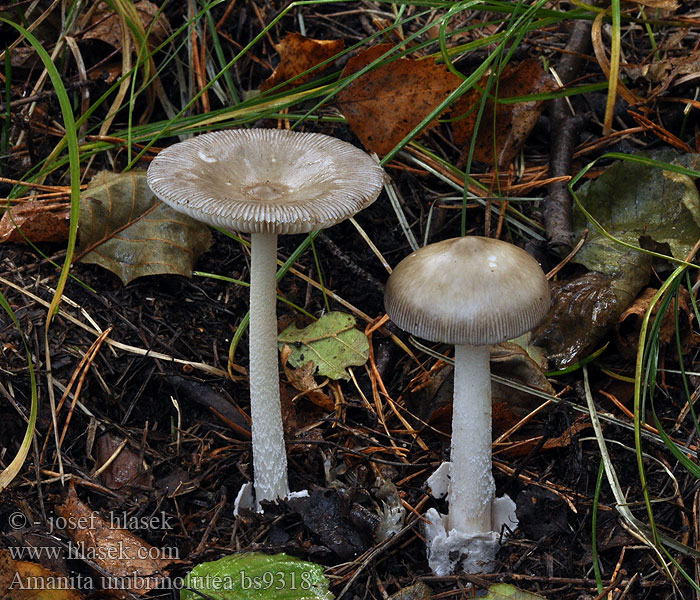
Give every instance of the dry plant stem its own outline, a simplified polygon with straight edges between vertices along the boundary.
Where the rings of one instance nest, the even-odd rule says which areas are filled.
[[[451,459],[452,466],[450,474],[448,532],[453,529],[468,534],[486,533],[492,531],[491,507],[495,494],[495,482],[492,474],[491,455],[491,440],[492,423],[490,365],[490,346],[455,345],[455,352],[453,421],[452,426]]]
[[[277,234],[267,233],[252,233],[251,238],[250,312],[249,346],[250,362],[249,368],[254,482],[257,503],[264,501],[274,501],[288,496],[287,463],[282,424],[277,349],[277,325],[276,310]]]
[[[567,176],[571,174],[571,160],[581,124],[579,118],[570,116],[565,98],[557,98],[551,102],[550,115],[551,143],[550,177]],[[567,252],[572,249],[574,237],[573,232],[572,201],[566,181],[555,181],[547,185],[547,195],[544,201],[543,213],[548,245],[555,249],[563,249]],[[583,59],[581,55],[589,49],[591,25],[586,21],[576,21],[567,48],[572,54],[565,54],[557,67],[557,72],[564,86],[572,81],[582,65]]]

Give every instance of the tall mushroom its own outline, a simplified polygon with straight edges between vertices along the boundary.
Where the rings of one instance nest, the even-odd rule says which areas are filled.
[[[522,249],[503,241],[480,237],[462,237],[431,244],[413,253],[400,262],[389,278],[385,290],[385,307],[391,319],[401,328],[427,340],[455,344],[454,393],[451,450],[448,491],[449,514],[444,518],[433,508],[426,514],[431,523],[427,529],[429,564],[438,576],[450,573],[460,566],[465,572],[487,571],[498,548],[499,530],[504,522],[503,511],[513,513],[514,506],[509,498],[495,500],[495,484],[491,469],[491,388],[489,358],[490,345],[518,336],[534,327],[545,315],[550,305],[549,287],[543,272],[535,259]]]
[[[155,195],[175,209],[203,222],[231,231],[251,233],[250,314],[250,364],[249,368],[255,498],[257,506],[262,501],[275,501],[288,495],[287,464],[281,415],[277,351],[276,276],[277,234],[306,233],[331,226],[353,215],[373,202],[382,189],[384,174],[380,166],[366,153],[350,144],[325,135],[272,129],[238,129],[204,134],[166,148],[152,162],[148,170],[148,182]]]

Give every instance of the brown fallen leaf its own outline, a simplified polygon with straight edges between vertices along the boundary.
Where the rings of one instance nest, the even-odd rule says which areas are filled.
[[[350,517],[352,505],[348,495],[343,493],[336,489],[315,488],[308,497],[293,498],[288,500],[288,507],[300,516],[304,525],[320,543],[342,559],[347,560],[358,555],[367,549],[367,543],[356,529]]]
[[[4,534],[3,540],[5,548],[12,548],[11,557],[21,560],[25,559],[40,560],[42,566],[48,570],[60,573],[68,572],[67,563],[67,553],[61,540],[44,529],[43,531],[39,528],[20,529],[12,529]],[[0,581],[0,591],[2,589]]]
[[[111,460],[109,464],[101,473],[101,477],[105,486],[111,489],[120,489],[126,486],[134,485],[149,486],[154,482],[151,474],[143,471],[141,467],[138,453],[131,449],[128,445],[124,445],[125,440],[119,438],[109,433],[105,433],[97,438],[96,453],[96,465],[98,469]]]
[[[544,401],[534,393],[541,392],[554,395],[555,391],[536,362],[529,356],[525,350],[515,343],[507,342],[492,346],[490,360],[491,372],[516,384],[533,389],[533,394],[493,381],[492,385],[493,433],[496,438],[512,427],[531,411],[539,406]],[[453,366],[446,365],[433,367],[426,375],[427,380],[407,392],[406,399],[412,412],[441,432],[448,434],[451,430],[453,387]]]
[[[541,441],[540,437],[536,437],[521,441],[514,440],[515,443],[508,445],[508,443],[504,444],[502,448],[498,448],[498,453],[512,458],[526,456],[536,447],[539,454],[551,450],[559,450],[570,446],[578,441],[578,434],[592,427],[590,422],[579,421],[572,424],[563,431],[561,435],[549,438],[537,448]]]
[[[495,104],[488,99],[480,123],[473,157],[476,161],[489,164],[509,165],[534,127],[543,109],[543,101],[532,101],[513,104]],[[554,88],[554,81],[543,69],[538,60],[528,59],[517,64],[507,65],[500,77],[497,89],[491,88],[490,93],[501,99],[528,95],[548,91]],[[462,162],[466,161],[472,136],[476,123],[482,93],[476,89],[461,97],[455,104],[451,112],[453,117],[465,116],[454,121],[453,132],[455,143],[465,146],[462,157]],[[482,90],[486,83],[487,78],[483,78],[480,86]]]
[[[572,280],[564,282],[556,282],[552,284],[552,307],[543,321],[533,332],[533,343],[544,347],[547,351],[547,356],[559,367],[573,363],[586,352],[592,350],[594,346],[605,334],[625,307],[620,308],[619,303],[611,284],[612,278],[597,272],[591,272]]]
[[[297,33],[289,33],[275,47],[280,57],[280,61],[277,67],[270,77],[260,86],[260,91],[265,91],[279,84],[289,80],[305,72],[342,51],[345,46],[344,40],[320,40],[307,37]],[[301,85],[328,68],[329,64],[309,74],[304,75],[279,90]]]
[[[164,570],[166,566],[178,563],[177,548],[172,547],[156,548],[120,526],[128,523],[124,513],[113,513],[108,522],[79,499],[72,486],[65,501],[56,507],[57,516],[65,518],[67,525],[65,531],[70,540],[72,550],[75,558],[81,558],[97,565],[102,572],[104,587],[129,591],[137,595],[143,595],[166,582]],[[172,527],[165,518],[150,523],[152,528],[165,529]]]
[[[552,303],[550,310],[543,321],[532,333],[531,343],[545,349],[548,359],[558,368],[569,365],[593,351],[617,321],[619,317],[632,303],[639,292],[648,282],[651,262],[648,256],[635,251],[631,251],[619,257],[616,264],[619,271],[614,276],[592,271],[569,281],[551,283]]]
[[[119,53],[123,52],[123,42],[120,16],[114,12],[106,2],[99,2],[95,11],[91,13],[89,22],[83,25],[82,31],[79,35],[80,40],[97,40],[108,44]],[[133,3],[128,3],[127,18],[131,18],[134,23],[137,17],[147,37],[146,46],[150,52],[167,39],[171,28],[165,16],[154,3],[144,0],[140,0]],[[88,70],[88,77],[93,80],[102,78],[105,83],[110,84],[117,80],[122,73],[122,59],[118,56],[100,64],[99,68],[92,68]],[[128,44],[134,54],[139,51],[138,44]],[[138,39],[135,26],[131,31],[131,35]]]
[[[528,539],[540,540],[553,535],[560,534],[570,531],[567,518],[569,513],[565,502],[553,492],[547,489],[534,486],[529,486],[519,492],[516,501],[516,514],[523,533]],[[494,596],[493,598],[517,600],[533,600],[528,596],[507,596]]]
[[[531,389],[535,392],[543,392],[550,395],[554,395],[555,391],[543,372],[541,366],[518,344],[511,342],[505,342],[492,346],[490,361],[492,373],[513,382]],[[492,397],[494,401],[507,401],[521,418],[544,402],[541,397],[493,381],[492,388]]]
[[[653,297],[659,291],[651,287],[643,290],[631,306],[622,313],[616,325],[616,336],[618,348],[623,355],[630,358],[636,356],[642,323]],[[678,304],[678,323],[681,341],[682,352],[685,354],[698,345],[699,340],[697,335],[693,333],[693,312],[690,306],[690,297],[686,288],[680,288]],[[664,346],[676,340],[675,316],[676,312],[675,307],[676,301],[674,298],[662,320],[659,336],[660,345]],[[657,302],[652,310],[652,322],[658,312],[661,302]]]
[[[122,47],[122,41],[121,18],[110,7],[106,2],[101,2],[95,11],[91,15],[90,22],[85,26],[80,37],[84,40],[98,40],[106,43],[119,51]],[[138,16],[144,29],[148,35],[148,45],[151,50],[168,38],[169,24],[163,13],[159,14],[158,6],[146,0],[141,0],[133,3],[133,8]]]
[[[220,389],[213,388],[178,375],[171,375],[168,380],[175,390],[179,401],[192,402],[196,403],[208,410],[233,430],[240,439],[251,440],[250,418],[234,399]]]
[[[80,576],[70,576],[52,571],[38,564],[20,560],[14,560],[8,550],[0,549],[0,600],[82,600],[85,596],[74,588],[86,580]]]
[[[328,395],[321,391],[322,386],[317,383],[313,376],[316,367],[311,360],[297,368],[291,368],[288,364],[288,359],[292,352],[291,346],[285,344],[281,351],[282,363],[288,382],[297,390],[315,404],[325,410],[332,411],[335,409],[335,403]]]
[[[66,202],[42,201],[31,201],[15,205],[5,211],[0,220],[0,243],[5,242],[58,242],[65,241],[68,237],[70,214],[69,206]]]
[[[421,60],[402,58],[369,71],[340,92],[337,97],[338,107],[348,121],[351,129],[362,141],[367,150],[382,156],[389,152],[460,84],[461,80],[442,66],[429,59]],[[342,73],[342,77],[346,77],[360,70],[377,59],[391,48],[391,44],[381,44],[368,49],[349,61]],[[426,126],[426,130],[436,125],[435,121]]]

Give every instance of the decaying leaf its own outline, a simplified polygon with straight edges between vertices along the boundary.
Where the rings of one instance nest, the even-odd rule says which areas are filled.
[[[124,444],[125,441],[107,432],[98,437],[96,447],[96,467],[101,471],[100,475],[105,486],[111,489],[120,489],[126,486],[138,485],[145,486],[151,486],[153,482],[153,476],[141,468],[139,453],[133,450],[129,446]],[[100,468],[109,461],[109,465],[105,469]]]
[[[653,83],[663,83],[664,87],[668,87],[672,85],[675,80],[687,75],[691,75],[700,71],[700,52],[696,51],[688,55],[678,56],[667,56],[660,60],[654,60],[642,65],[624,65],[624,71],[633,79],[643,78]]]
[[[412,387],[407,390],[405,397],[410,411],[420,419],[429,423],[441,431],[449,432],[451,425],[451,407],[453,396],[453,368],[446,363],[440,362],[428,371],[418,374]]]
[[[315,364],[310,360],[295,369],[289,368],[288,363],[289,359],[293,351],[291,347],[285,344],[281,350],[281,360],[287,379],[292,386],[315,404],[320,407],[331,412],[335,407],[335,403],[328,395],[321,391],[323,384],[319,385],[314,378],[313,374],[316,369]]]
[[[86,253],[81,259],[83,263],[97,264],[112,271],[126,284],[139,277],[157,274],[175,274],[190,276],[194,262],[210,246],[211,236],[206,226],[158,201],[147,186],[145,171],[131,171],[119,174],[104,172],[98,173],[81,196],[79,227],[79,252]]]
[[[56,507],[56,514],[67,521],[65,532],[71,540],[73,547],[79,549],[77,558],[82,558],[97,565],[113,584],[112,589],[126,589],[140,596],[164,583],[166,566],[179,562],[175,548],[157,548],[150,545],[126,529],[120,528],[125,522],[124,513],[113,513],[114,522],[105,520],[79,499],[74,488],[71,487],[65,501]],[[167,528],[172,526],[164,519],[157,527]]]
[[[0,243],[5,242],[58,242],[65,241],[68,237],[70,210],[68,204],[64,202],[31,201],[12,206],[4,212],[0,221]]]
[[[349,560],[366,550],[367,545],[355,528],[350,517],[351,506],[347,495],[341,493],[334,489],[315,489],[310,496],[289,499],[288,503],[289,507],[300,515],[305,526],[318,540],[322,544],[342,559]]]
[[[212,600],[333,600],[333,595],[329,590],[329,583],[324,574],[322,566],[284,554],[265,554],[261,552],[248,552],[226,556],[218,560],[199,564],[188,574],[180,596],[181,600],[198,600],[205,598]]]
[[[519,528],[526,537],[532,540],[541,540],[548,536],[569,532],[568,515],[568,508],[564,500],[549,490],[536,486],[528,486],[518,493],[516,501],[516,512]]]
[[[427,585],[421,582],[416,583],[416,584],[403,588],[398,592],[390,596],[388,600],[431,600],[432,596],[432,591]]]
[[[521,388],[492,381],[492,396],[493,414],[492,419],[494,436],[499,436],[517,423],[527,414],[542,404],[544,400],[535,394],[539,391],[554,396],[555,392],[542,370],[523,348],[513,342],[506,342],[492,346],[490,362],[492,374],[499,376],[518,386],[533,389],[532,395]]]
[[[530,101],[513,104],[496,104],[488,99],[481,118],[473,157],[476,161],[504,166],[511,162],[533,129],[543,109],[543,101]],[[554,82],[538,61],[533,59],[507,65],[499,79],[497,89],[491,88],[490,93],[501,99],[512,98],[545,92],[554,88]],[[453,116],[466,115],[454,121],[453,132],[455,142],[465,146],[462,156],[462,161],[466,160],[477,117],[482,93],[476,89],[457,100],[452,110]],[[487,81],[485,77],[481,83],[482,90]]]
[[[280,61],[277,67],[270,77],[260,86],[260,90],[264,91],[293,78],[312,68],[342,51],[345,46],[344,40],[320,40],[307,37],[297,33],[289,33],[275,47],[280,57]],[[325,65],[312,73],[300,77],[293,82],[281,89],[298,86],[306,82],[312,77],[319,74],[331,65]]]
[[[694,334],[692,324],[695,317],[690,306],[690,296],[686,288],[679,288],[678,307],[676,307],[676,299],[672,299],[668,309],[662,320],[659,336],[660,345],[665,346],[672,342],[675,343],[676,337],[675,315],[678,314],[678,325],[680,336],[682,353],[686,353],[698,344],[698,336]],[[630,358],[636,356],[639,337],[643,320],[652,299],[658,290],[651,288],[647,288],[641,293],[630,307],[622,313],[616,326],[618,347],[622,354]],[[661,302],[657,302],[653,307],[651,319],[653,320],[658,312]]]
[[[235,432],[236,436],[242,439],[251,440],[250,418],[231,396],[221,389],[216,389],[209,386],[178,375],[171,374],[168,379],[169,383],[173,386],[180,402],[188,402],[197,403],[222,421]]]
[[[43,63],[33,47],[24,47],[20,46],[13,49],[10,53],[11,66],[13,70],[32,69],[39,68]]]
[[[574,225],[576,235],[581,235],[586,227],[590,232],[585,243],[573,260],[594,271],[573,281],[554,285],[553,308],[533,336],[533,340],[547,349],[549,357],[560,366],[570,364],[593,348],[633,302],[639,292],[648,282],[651,259],[647,254],[629,250],[600,233],[579,208],[575,206]],[[583,185],[578,192],[581,203],[609,234],[625,242],[647,248],[670,248],[674,257],[685,257],[700,237],[700,196],[692,178],[640,164],[622,161],[613,165],[596,180]],[[700,155],[679,155],[665,150],[654,157],[659,161],[676,163],[696,170],[700,164]]]
[[[299,367],[312,360],[317,374],[334,379],[350,379],[346,367],[363,365],[369,356],[369,343],[365,334],[355,328],[355,319],[350,315],[335,311],[324,314],[317,322],[299,330],[294,323],[278,335],[280,350],[286,343],[292,350],[287,361],[294,367]]]
[[[539,366],[520,345],[510,342],[505,342],[493,346],[491,350],[490,364],[492,374],[498,375],[515,383],[547,394],[554,395],[555,391]],[[522,416],[539,406],[544,400],[540,397],[493,381],[492,386],[492,396],[494,401],[506,402]]]
[[[448,71],[446,67],[437,64],[431,59],[421,60],[402,58],[371,70],[360,77],[337,95],[338,107],[346,118],[352,130],[362,141],[367,150],[382,156],[387,154],[461,83],[460,79]],[[391,48],[391,44],[381,44],[368,49],[349,61],[342,73],[343,78],[351,75],[376,60]]]
[[[700,236],[700,196],[692,178],[680,174],[653,168],[647,165],[625,161],[621,161],[612,165],[598,178],[581,186],[578,192],[580,202],[609,234],[627,243],[638,245],[640,236],[645,235],[657,243],[668,243],[675,258],[685,258]],[[574,228],[576,236],[580,236],[585,228],[589,229],[589,234],[583,246],[574,259],[589,269],[613,275],[619,270],[620,256],[629,251],[603,235],[585,216],[579,208],[574,206]],[[700,154],[679,155],[671,151],[665,151],[654,156],[658,161],[673,162],[692,169],[700,168]]]
[[[511,441],[516,443],[503,444],[503,447],[498,449],[500,455],[507,456],[510,458],[514,458],[527,456],[530,452],[537,448],[538,454],[542,454],[548,451],[554,450],[559,451],[563,448],[567,448],[574,444],[578,444],[579,440],[579,434],[584,431],[592,428],[590,421],[580,420],[568,426],[559,436],[546,438],[543,444],[541,441],[541,425],[538,426],[538,430],[534,437],[530,435],[525,439],[512,439]]]
[[[96,10],[86,13],[91,16],[88,23],[82,23],[82,30],[78,35],[78,39],[100,41],[110,45],[117,52],[122,53],[124,49],[122,26],[122,21],[127,25],[128,33],[135,43],[129,44],[132,54],[147,50],[151,52],[168,38],[171,28],[164,14],[157,5],[147,0],[140,0],[122,4],[124,19],[112,9],[112,3],[96,2]],[[123,66],[121,57],[116,56],[100,63],[98,68],[89,69],[87,73],[90,79],[102,79],[110,85],[121,76]],[[147,94],[151,94],[151,87],[147,87]]]
[[[20,560],[14,560],[8,550],[0,549],[0,600],[81,600],[85,597],[73,587],[76,580],[68,575],[49,570],[39,564]]]
[[[435,367],[425,374],[423,380],[416,378],[419,383],[406,393],[406,399],[412,412],[438,430],[447,434],[451,431],[452,405],[454,384],[454,369],[449,364]],[[492,374],[505,378],[517,385],[521,385],[553,396],[555,392],[539,366],[522,347],[515,343],[507,342],[492,346],[490,361]],[[492,386],[493,420],[493,432],[497,436],[509,429],[544,401],[539,396],[493,381]]]
[[[621,257],[617,266],[619,271],[615,277],[592,271],[571,281],[552,284],[552,307],[542,323],[533,333],[532,342],[545,348],[549,359],[559,367],[570,364],[594,350],[597,344],[615,324],[622,313],[633,301],[637,294],[648,281],[650,269],[650,262],[647,257],[637,252],[630,252]]]
[[[91,20],[83,29],[81,36],[83,40],[98,40],[106,43],[119,50],[122,48],[122,39],[121,18],[110,7],[107,2],[101,2],[95,11],[91,13]],[[153,49],[168,37],[169,25],[164,15],[159,13],[158,6],[146,0],[140,0],[132,4],[133,8],[148,36],[148,46]]]

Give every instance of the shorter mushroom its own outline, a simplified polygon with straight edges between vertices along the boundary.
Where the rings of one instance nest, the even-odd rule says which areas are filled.
[[[385,306],[390,318],[401,328],[428,341],[455,344],[454,396],[450,463],[440,467],[429,482],[435,493],[447,471],[450,482],[443,485],[448,496],[449,514],[445,517],[432,508],[425,514],[431,523],[426,528],[429,564],[436,575],[445,575],[460,569],[469,573],[492,570],[502,525],[516,526],[515,505],[507,496],[496,499],[491,460],[492,430],[491,416],[490,345],[516,337],[531,329],[544,317],[550,306],[550,293],[547,281],[537,261],[522,249],[503,241],[480,237],[462,237],[431,244],[413,253],[399,263],[389,278],[385,290]]]

